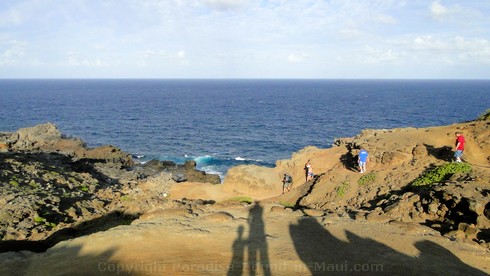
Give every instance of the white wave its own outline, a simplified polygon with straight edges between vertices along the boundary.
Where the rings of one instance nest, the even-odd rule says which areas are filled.
[[[209,155],[205,155],[203,156],[199,156],[193,159],[197,162],[199,163],[203,162],[202,163],[208,162],[214,159],[214,157]]]
[[[239,161],[246,161],[259,162],[263,162],[263,160],[257,159],[245,158],[238,156],[239,157],[235,157],[234,160]]]
[[[217,169],[213,166],[205,166],[198,169],[204,171],[208,174],[212,174],[219,175],[219,176],[222,182],[224,179],[224,172],[216,170]]]

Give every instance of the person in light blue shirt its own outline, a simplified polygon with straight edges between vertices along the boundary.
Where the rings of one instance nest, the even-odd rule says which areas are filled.
[[[358,160],[360,173],[362,173],[366,172],[366,165],[368,158],[368,153],[365,149],[361,147],[361,152],[360,150]]]

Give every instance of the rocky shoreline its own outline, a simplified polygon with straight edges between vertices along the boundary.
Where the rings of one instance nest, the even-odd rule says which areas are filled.
[[[89,149],[80,139],[64,137],[54,124],[49,123],[28,128],[20,129],[15,133],[0,133],[0,182],[2,186],[0,197],[0,251],[19,250],[25,249],[37,251],[44,250],[62,240],[89,233],[91,227],[98,230],[121,224],[128,224],[151,206],[165,200],[170,184],[187,181],[219,184],[220,180],[219,175],[210,175],[195,169],[195,162],[190,161],[181,166],[169,161],[152,160],[144,164],[136,164],[130,155],[113,146],[105,146]],[[111,213],[111,219],[104,223],[92,221]],[[42,242],[31,248],[26,241]],[[19,244],[12,241],[24,241]]]
[[[446,126],[416,129],[364,130],[355,137],[337,139],[330,149],[307,147],[285,160],[278,160],[274,168],[244,165],[231,168],[220,185],[220,177],[196,170],[194,161],[180,166],[170,162],[153,160],[144,164],[135,164],[130,155],[113,146],[89,149],[77,138],[64,137],[52,123],[0,134],[0,181],[3,187],[0,196],[0,267],[0,273],[35,275],[39,272],[69,274],[114,274],[127,273],[190,275],[235,275],[231,268],[257,274],[255,265],[260,265],[264,276],[269,265],[281,275],[318,274],[317,266],[332,260],[338,262],[378,263],[384,270],[395,274],[412,273],[459,274],[484,275],[490,272],[490,165],[490,122],[488,116],[482,119]],[[462,131],[468,141],[464,164],[451,163],[455,131]],[[361,145],[371,153],[367,174],[360,174],[355,167],[354,161]],[[293,177],[292,191],[282,194],[281,176],[287,172]],[[310,159],[316,174],[312,181],[305,181],[303,166]],[[257,254],[266,254],[269,247],[269,258],[250,261]]]

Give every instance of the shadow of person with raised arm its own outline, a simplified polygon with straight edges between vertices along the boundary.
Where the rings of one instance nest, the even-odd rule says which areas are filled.
[[[263,213],[263,207],[260,206],[259,202],[255,202],[254,206],[250,209],[249,214],[248,221],[249,225],[248,246],[248,263],[249,275],[257,275],[261,269],[263,271],[263,275],[271,275],[268,254],[268,250],[266,238],[265,227],[262,215]]]
[[[232,245],[233,254],[232,259],[228,268],[227,276],[240,276],[243,274],[244,258],[245,253],[244,255],[245,248],[247,241],[243,237],[244,228],[243,225],[240,225],[237,230],[238,235]]]
[[[448,146],[444,146],[437,148],[431,145],[430,145],[423,143],[426,148],[428,154],[440,160],[451,162],[453,158],[453,153],[452,148]]]
[[[420,252],[419,256],[412,257],[399,252],[384,244],[368,238],[363,238],[349,231],[345,232],[347,241],[341,240],[334,236],[313,218],[304,218],[299,220],[297,224],[290,224],[290,232],[296,251],[298,255],[312,275],[324,275],[328,273],[356,274],[371,275],[382,273],[396,275],[487,275],[481,271],[467,265],[448,250],[430,241],[419,242],[414,245]]]

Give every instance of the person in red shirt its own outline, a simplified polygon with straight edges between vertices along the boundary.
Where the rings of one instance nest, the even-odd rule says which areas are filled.
[[[461,162],[461,158],[464,150],[465,143],[465,139],[461,132],[456,132],[455,152],[454,155],[456,162]]]

